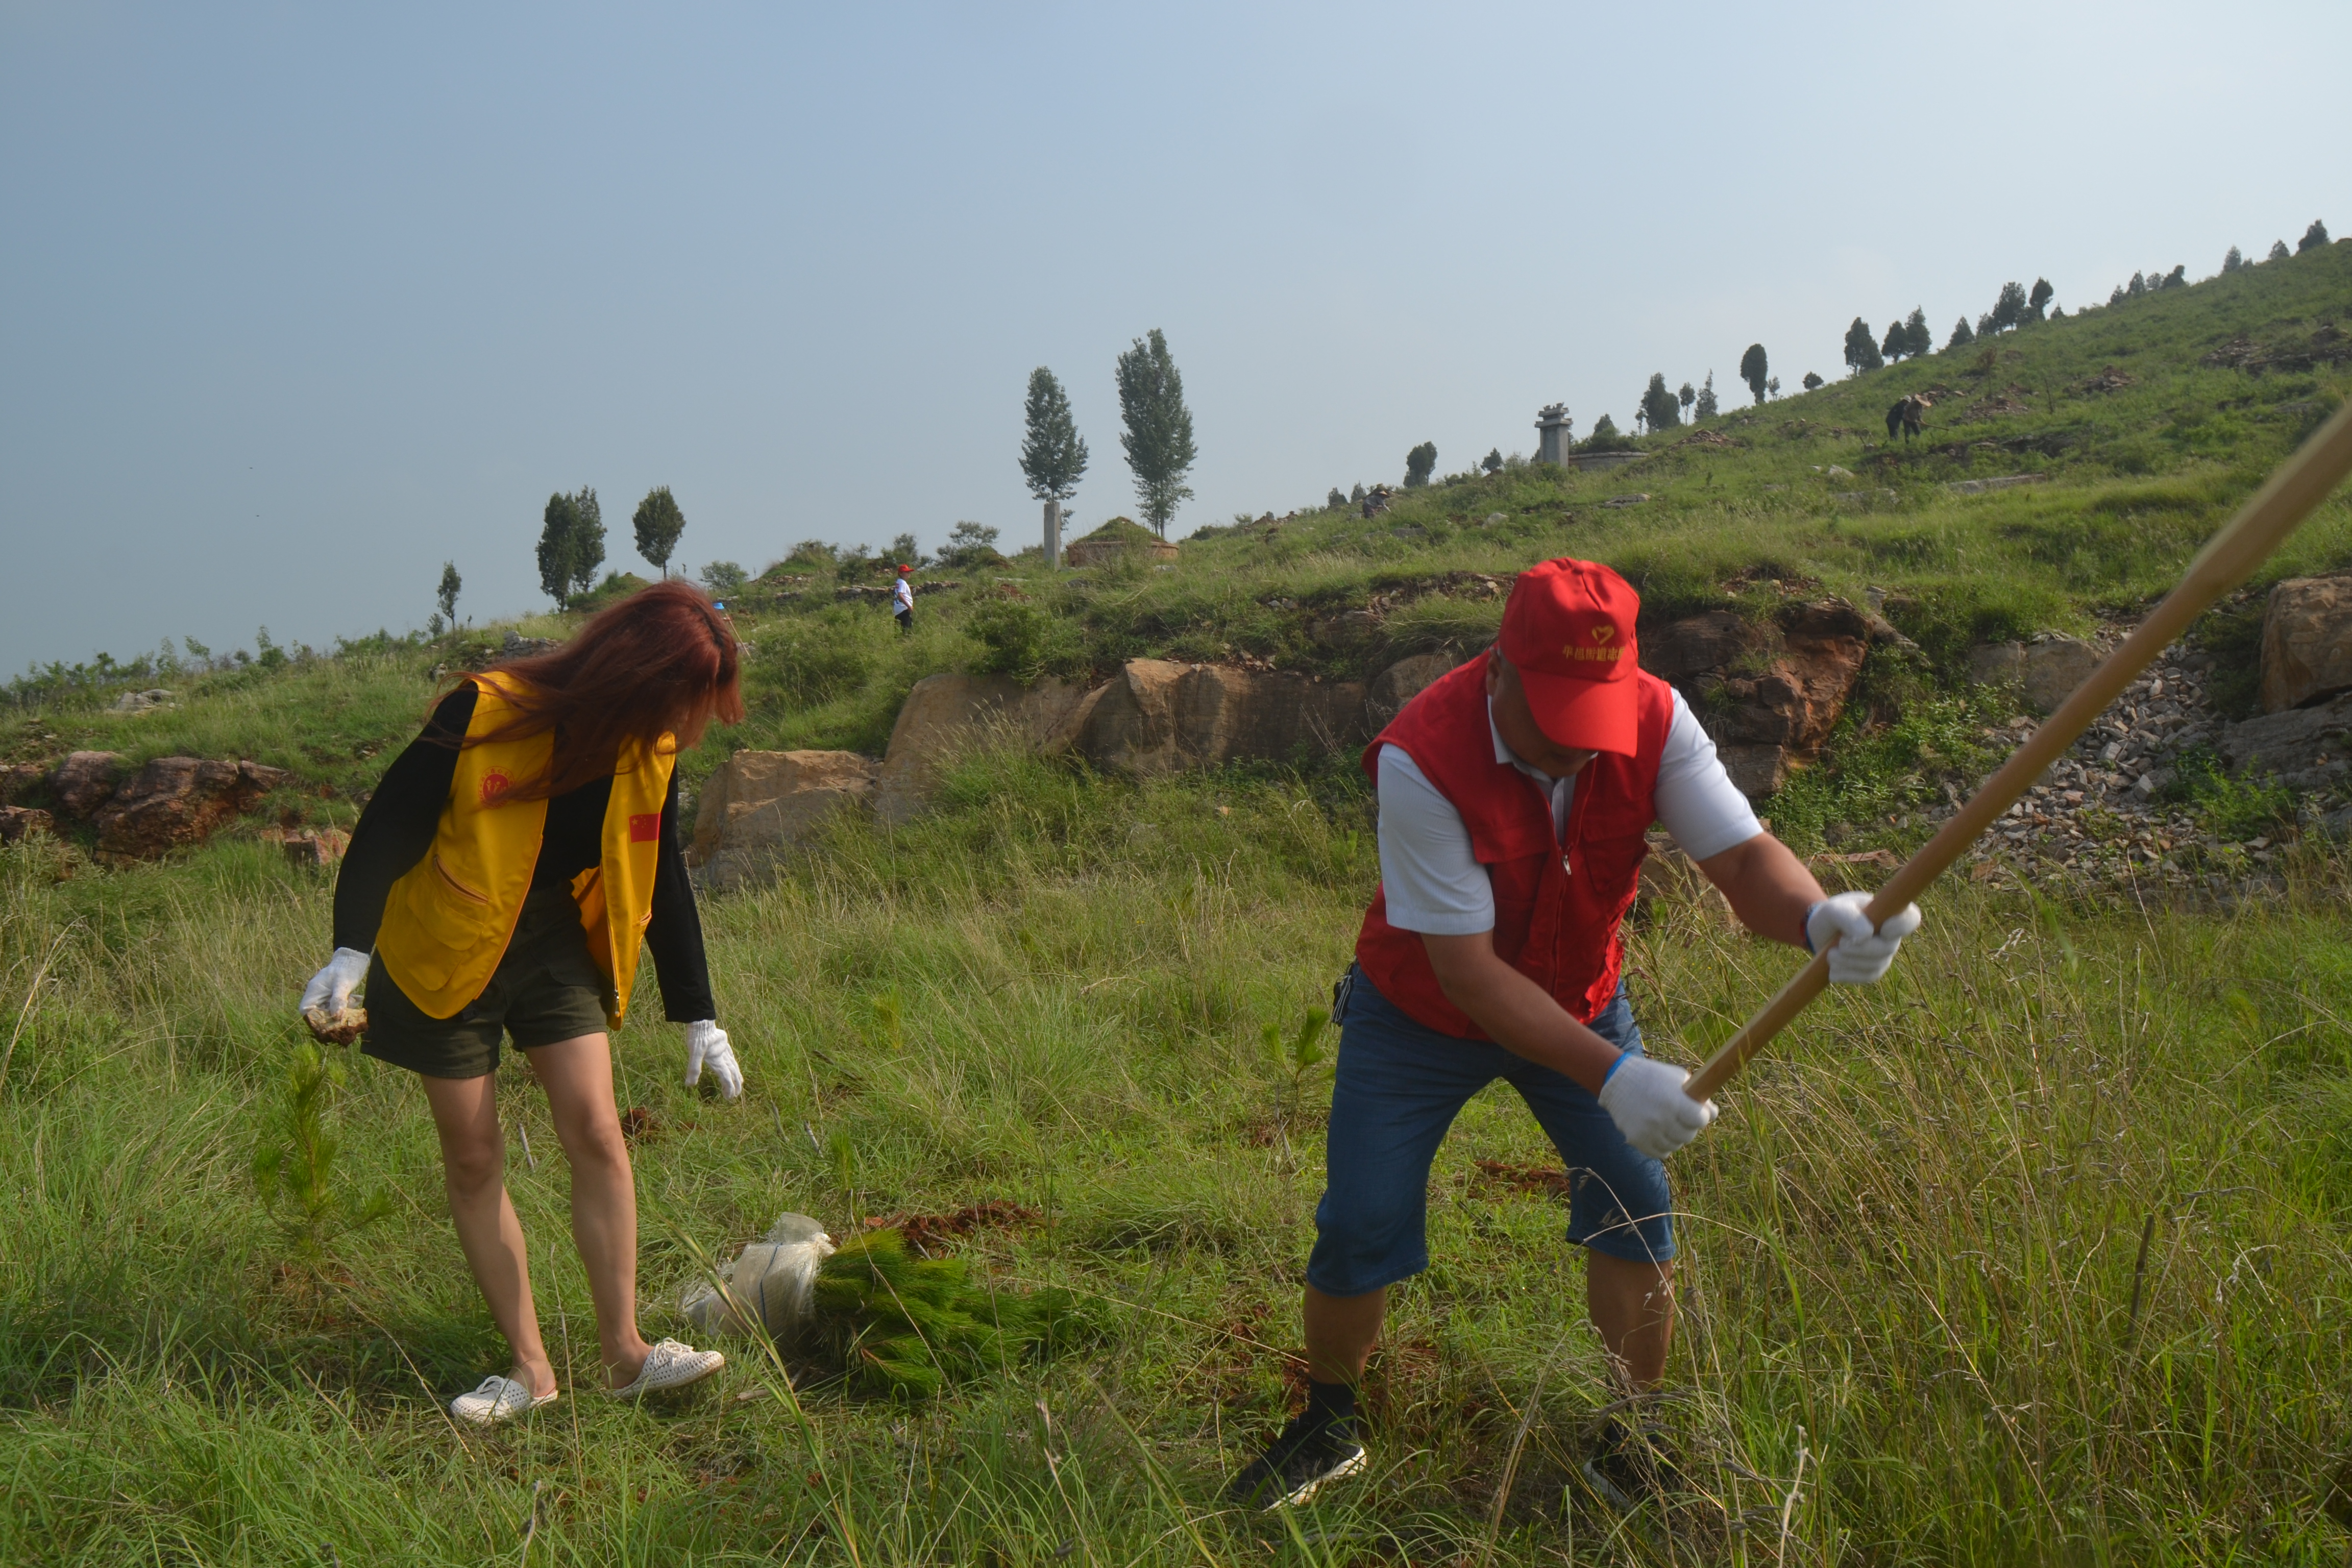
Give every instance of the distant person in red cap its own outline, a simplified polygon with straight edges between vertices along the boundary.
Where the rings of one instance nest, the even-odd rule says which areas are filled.
[[[1646,1058],[1621,978],[1620,921],[1633,900],[1648,828],[1662,823],[1754,932],[1813,951],[1832,938],[1832,981],[1875,982],[1920,919],[1914,906],[1873,930],[1861,891],[1829,898],[1794,854],[1763,829],[1678,693],[1637,666],[1637,595],[1609,567],[1564,558],[1518,576],[1495,647],[1421,692],[1366,749],[1363,764],[1377,784],[1381,877],[1332,1012],[1342,1029],[1327,1142],[1327,1177],[1304,1293],[1307,1407],[1231,1485],[1234,1501],[1265,1508],[1297,1502],[1366,1464],[1354,1423],[1355,1389],[1382,1326],[1386,1288],[1425,1268],[1425,1191],[1435,1151],[1464,1103],[1497,1077],[1515,1088],[1557,1146],[1573,1186],[1567,1238],[1587,1249],[1587,1308],[1631,1395],[1661,1383],[1673,1324],[1671,1198],[1661,1158],[1698,1135],[1716,1111],[1685,1094],[1685,1069]],[[1595,1491],[1621,1509],[1675,1484],[1671,1458],[1638,1424],[1610,1424],[1583,1468]]]
[[[899,564],[893,592],[893,612],[901,635],[911,635],[914,603],[914,595],[911,584],[911,574],[914,569],[911,564]]]

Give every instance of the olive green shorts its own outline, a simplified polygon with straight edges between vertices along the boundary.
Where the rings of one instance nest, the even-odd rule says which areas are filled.
[[[531,892],[506,952],[481,995],[451,1018],[437,1020],[422,1012],[388,974],[379,952],[370,964],[364,1000],[370,1024],[362,1047],[363,1053],[426,1076],[457,1079],[482,1077],[499,1067],[502,1037],[510,1034],[517,1048],[526,1050],[605,1031],[610,986],[591,957],[576,905],[567,889]]]

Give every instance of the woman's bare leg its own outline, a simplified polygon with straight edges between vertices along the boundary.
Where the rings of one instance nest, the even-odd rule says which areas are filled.
[[[541,1398],[556,1390],[556,1378],[540,1334],[530,1290],[524,1238],[503,1182],[504,1143],[496,1107],[494,1075],[454,1080],[420,1075],[439,1135],[449,1208],[470,1270],[513,1354],[512,1377]]]
[[[608,1038],[601,1032],[531,1049],[529,1060],[548,1095],[558,1135],[571,1168],[572,1226],[575,1244],[589,1278],[598,1324],[603,1361],[611,1387],[625,1386],[637,1376],[650,1350],[635,1323],[636,1217],[633,1174],[615,1108]]]

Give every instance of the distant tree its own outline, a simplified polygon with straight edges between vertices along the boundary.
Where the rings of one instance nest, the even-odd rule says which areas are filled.
[[[1696,400],[1697,393],[1692,384],[1686,381],[1678,387],[1676,396],[1683,414],[1683,418],[1686,421],[1692,417],[1692,409]]]
[[[1041,501],[1068,500],[1074,493],[1089,460],[1087,446],[1076,431],[1069,402],[1061,384],[1046,366],[1034,369],[1028,385],[1024,412],[1026,434],[1017,460],[1033,497]]]
[[[1973,342],[1975,334],[1964,314],[1958,321],[1945,346],[1946,353],[1966,346]]]
[[[1349,500],[1351,505],[1360,504],[1366,499],[1366,488],[1359,481],[1352,487]]]
[[[1808,392],[1815,390],[1825,384],[1824,380],[1816,373],[1809,371],[1803,377],[1801,384],[1803,389]]]
[[[2188,283],[2185,274],[2185,264],[2177,264],[2175,268],[2165,276],[2161,283],[2156,286],[2164,289],[2168,289],[2187,287]]]
[[[599,503],[593,488],[584,487],[575,494],[552,494],[543,514],[543,528],[537,552],[541,588],[561,605],[574,593],[583,592],[594,584],[596,569],[603,564],[604,535]]]
[[[2238,247],[2232,245],[2225,255],[2221,270],[2223,275],[2233,273],[2247,265]]]
[[[1702,421],[1715,418],[1718,412],[1718,402],[1713,384],[1713,374],[1711,368],[1696,398],[1695,418]]]
[[[1637,437],[1644,433],[1646,429],[1646,411],[1637,404],[1633,418],[1634,433]]]
[[[1846,331],[1844,343],[1844,362],[1851,371],[1856,374],[1881,368],[1884,363],[1876,340],[1865,321],[1857,315]]]
[[[1192,416],[1184,403],[1181,377],[1160,330],[1156,328],[1116,360],[1117,381],[1124,426],[1121,441],[1145,518],[1163,538],[1177,507],[1194,494],[1183,481],[1197,457]]]
[[[462,580],[453,563],[446,561],[436,591],[436,601],[442,619],[452,626],[456,626],[455,608],[462,588]]]
[[[890,563],[920,566],[929,563],[922,554],[916,537],[911,531],[903,531],[894,537],[890,543],[887,553]]]
[[[2144,274],[2137,270],[2125,287],[2125,292],[2127,298],[2137,298],[2147,292],[2148,285]]]
[[[1602,450],[1622,444],[1623,438],[1610,415],[1603,413],[1595,423],[1591,435],[1583,445],[1591,449]]]
[[[747,579],[745,569],[736,563],[726,561],[715,561],[706,564],[702,570],[701,580],[706,589],[715,597],[722,600],[736,595]]]
[[[1769,359],[1764,345],[1756,342],[1744,352],[1738,373],[1750,389],[1756,405],[1759,405],[1767,400],[1769,384]]]
[[[2038,278],[2028,297],[2026,306],[2026,319],[2034,321],[2045,321],[2048,306],[2054,298],[2054,289],[2045,278]]]
[[[1996,331],[2011,331],[2025,321],[2028,306],[2026,290],[2013,280],[2002,286],[1990,314]]]
[[[1997,334],[1999,328],[1990,311],[1979,315],[1976,324],[1976,335],[1979,338],[1986,338]]]
[[[1410,448],[1406,456],[1406,467],[1403,488],[1417,489],[1427,485],[1436,465],[1437,450],[1433,443],[1425,441]]]
[[[2290,254],[2284,239],[2275,240],[2265,259],[2274,262],[2288,259]]]
[[[1678,402],[1675,394],[1668,389],[1662,373],[1654,373],[1638,404],[1638,411],[1653,432],[1677,426],[1681,422]]]
[[[2108,303],[2110,307],[2120,305],[2125,301],[2127,296],[2125,288],[2121,285],[2117,285],[2112,291]]]
[[[2331,241],[2328,233],[2322,220],[2315,218],[2300,240],[2296,248],[2298,254],[2328,245]]]
[[[2049,320],[2055,321],[2065,319],[2066,313],[2063,307],[2053,303],[2050,310]]]
[[[997,554],[994,546],[1001,533],[998,529],[971,521],[959,521],[951,530],[948,543],[938,555],[940,563],[965,569],[982,563]]]
[[[652,489],[635,509],[633,522],[638,552],[667,577],[667,563],[684,529],[686,520],[667,486]]]
[[[1880,345],[1880,352],[1888,363],[1897,363],[1908,353],[1909,342],[1906,325],[1899,319],[1891,322]]]
[[[1777,376],[1772,376],[1766,384],[1765,392],[1768,396],[1776,397],[1780,395],[1780,382]]]
[[[1331,510],[1344,510],[1349,503],[1347,494],[1335,486],[1330,489],[1327,497],[1326,507]]]
[[[1490,476],[1502,469],[1505,461],[1497,447],[1493,447],[1480,464],[1481,469]]]
[[[1932,353],[1935,345],[1922,308],[1915,308],[1904,325],[1907,353],[1914,358]]]

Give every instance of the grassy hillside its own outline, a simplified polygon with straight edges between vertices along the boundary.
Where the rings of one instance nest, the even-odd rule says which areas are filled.
[[[2345,852],[2309,840],[2279,850],[2280,891],[2222,914],[2169,909],[2128,878],[2099,902],[2004,879],[1941,886],[1888,986],[1826,1000],[1723,1100],[1724,1121],[1677,1160],[1685,1315],[1663,1415],[1718,1506],[1645,1533],[1604,1517],[1573,1478],[1580,1444],[1613,1395],[1538,1168],[1556,1158],[1507,1093],[1474,1100],[1433,1173],[1430,1271],[1403,1288],[1371,1387],[1373,1473],[1286,1522],[1222,1512],[1218,1482],[1280,1419],[1320,1162],[1327,1068],[1295,1070],[1267,1047],[1328,996],[1378,870],[1366,800],[1346,767],[1121,782],[1022,759],[970,758],[949,778],[940,811],[893,833],[848,821],[773,886],[704,901],[718,996],[751,1083],[731,1107],[679,1089],[679,1035],[644,1008],[615,1041],[622,1096],[653,1119],[637,1148],[647,1330],[679,1333],[678,1289],[790,1207],[851,1233],[869,1215],[1012,1200],[1040,1218],[963,1244],[1000,1279],[1081,1290],[1113,1325],[1103,1342],[904,1410],[809,1379],[797,1405],[745,1346],[715,1390],[677,1408],[633,1410],[595,1399],[588,1295],[565,1231],[566,1184],[541,1096],[510,1064],[500,1087],[514,1189],[567,1399],[525,1431],[457,1433],[437,1405],[502,1363],[446,1224],[431,1124],[405,1076],[353,1056],[329,1103],[341,1192],[390,1191],[391,1215],[309,1261],[249,1175],[299,1035],[293,1000],[328,943],[330,887],[237,830],[167,864],[110,871],[52,839],[0,850],[0,1561],[32,1563],[2339,1563],[2347,1544],[2329,1495],[2352,1444],[2352,964]],[[1568,552],[1617,563],[1661,614],[1729,603],[1763,614],[1790,582],[1885,602],[1931,658],[1902,723],[1831,759],[1894,773],[1924,748],[1981,762],[1973,696],[1951,681],[1968,643],[2127,611],[2164,587],[2197,542],[2352,383],[2352,365],[2247,370],[2233,340],[2290,353],[2352,305],[2352,247],[2341,245],[1644,439],[1646,461],[1605,476],[1521,468],[1412,493],[1377,520],[1326,511],[1210,532],[1165,572],[1139,563],[1048,577],[1031,559],[949,574],[961,587],[923,596],[911,638],[807,558],[740,595],[753,712],[688,763],[697,773],[740,744],[879,747],[905,689],[947,668],[1083,672],[1145,653],[1362,674],[1419,648],[1475,647],[1500,613],[1486,574]],[[38,673],[0,715],[0,763],[85,748],[256,757],[298,773],[282,809],[346,821],[451,668],[497,643],[470,634],[278,651],[223,668],[141,664]],[[1694,1060],[1786,978],[1792,957],[1666,901],[1633,932],[1631,986],[1653,1052]],[[2352,564],[2352,513],[2339,496],[2269,574]],[[1881,416],[1897,395],[1938,388],[1927,442],[1887,446]],[[134,717],[105,710],[115,689],[161,684],[179,706]],[[2201,634],[2242,650],[2250,623],[2242,602]],[[2020,472],[2040,483],[1967,496],[1948,482]],[[1814,781],[1791,821],[1832,816]]]

